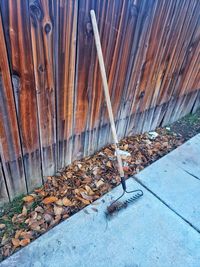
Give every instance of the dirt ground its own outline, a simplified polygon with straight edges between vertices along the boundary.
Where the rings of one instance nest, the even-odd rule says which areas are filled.
[[[185,140],[187,140],[199,133],[200,133],[200,109],[194,114],[190,114],[174,123],[170,126],[172,132],[182,136]]]
[[[35,190],[30,195],[17,197],[13,202],[6,205],[0,209],[0,260],[2,260],[19,249],[25,246],[42,234],[53,227],[57,224],[75,213],[87,205],[91,204],[104,194],[120,183],[120,178],[118,174],[117,167],[113,146],[112,145],[102,149],[92,156],[74,162],[65,169],[62,173],[58,173],[54,176],[49,177],[43,186]],[[123,156],[124,169],[126,178],[138,172],[150,164],[171,151],[193,136],[200,132],[200,109],[195,114],[186,116],[186,117],[166,127],[154,130],[158,135],[154,138],[154,134],[147,133],[134,136],[123,139],[120,143],[120,149],[130,153],[130,156]],[[98,205],[93,205],[94,211],[98,212]]]

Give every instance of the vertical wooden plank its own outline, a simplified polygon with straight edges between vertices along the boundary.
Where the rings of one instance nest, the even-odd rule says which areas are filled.
[[[30,0],[29,3],[30,12],[31,30],[31,38],[33,57],[35,81],[36,90],[37,94],[37,100],[39,124],[40,140],[42,161],[43,175],[46,176],[54,174],[56,170],[56,115],[55,102],[54,59],[53,55],[54,51],[53,40],[54,23],[53,18],[53,5],[52,1],[40,0]]]
[[[6,180],[7,185],[9,193],[11,199],[20,194],[27,192],[23,165],[22,158],[23,157],[21,149],[19,132],[14,99],[11,79],[6,47],[1,17],[1,12],[0,14],[0,72],[0,135],[0,153]]]
[[[155,16],[156,16],[157,7],[161,3],[158,1],[150,2],[152,1],[142,1],[143,5],[141,5],[140,12],[138,16],[138,22],[136,26],[137,31],[136,33],[136,37],[133,44],[132,50],[133,50],[131,54],[133,55],[129,66],[129,76],[126,77],[125,85],[124,100],[124,106],[122,102],[122,107],[120,113],[120,117],[128,117],[127,121],[123,120],[125,124],[119,126],[123,129],[122,137],[132,132],[132,128],[133,126],[138,133],[138,126],[140,130],[142,123],[143,118],[144,120],[144,115],[138,116],[139,120],[140,126],[130,120],[136,118],[130,114],[134,113],[138,113],[140,110],[140,104],[144,91],[138,98],[138,92],[140,88],[141,83],[140,82],[143,76],[144,68],[147,63],[146,58],[146,54],[148,50],[148,46]]]
[[[22,144],[23,156],[28,191],[32,191],[36,187],[42,185],[41,160],[40,156],[39,133],[38,129],[37,106],[35,84],[33,66],[30,31],[28,3],[27,1],[14,0],[6,2],[2,1],[1,6],[3,10],[3,19],[6,31],[7,46],[10,48],[9,53],[9,58],[11,65],[11,71],[17,114]]]
[[[123,98],[123,93],[125,80],[128,67],[130,54],[136,28],[136,24],[137,18],[139,11],[139,5],[140,1],[122,1],[123,5],[119,8],[118,15],[120,19],[116,25],[111,25],[111,33],[114,28],[116,31],[116,36],[115,41],[110,48],[111,52],[113,50],[112,58],[110,59],[109,66],[110,64],[109,72],[107,72],[109,88],[110,88],[111,100],[114,116],[116,119],[116,125],[118,130],[118,134],[121,139],[121,133],[118,120],[119,120],[119,113],[121,101]],[[100,127],[105,128],[100,132],[99,139],[99,146],[104,143],[112,142],[112,136],[110,132],[110,125],[108,121],[108,116],[107,111],[104,105],[101,114],[101,123]],[[107,45],[105,48],[105,58],[108,58]],[[104,35],[103,33],[102,38],[104,40],[105,33]],[[110,33],[107,35],[112,37]],[[114,15],[116,12],[114,9]]]
[[[104,1],[92,1],[84,0],[79,2],[78,16],[77,29],[77,46],[76,69],[75,99],[74,120],[74,136],[73,145],[74,149],[72,159],[83,157],[85,155],[84,151],[86,147],[88,142],[88,138],[89,134],[87,125],[88,123],[88,119],[91,114],[89,113],[90,105],[92,90],[93,89],[91,85],[93,80],[94,64],[94,52],[95,54],[94,45],[89,10],[94,8],[98,15],[100,11],[102,15],[105,15],[105,3],[107,5]],[[104,5],[102,5],[103,9],[101,10],[99,7],[100,3]]]
[[[113,86],[113,79],[119,75],[113,71],[113,65],[115,70],[117,66],[113,64],[114,59],[116,59],[119,48],[119,45],[122,33],[121,29],[123,21],[127,18],[121,15],[127,6],[128,1],[120,1],[122,2],[115,1],[114,3],[110,2],[104,2],[102,9],[97,7],[97,16],[98,26],[100,30],[100,35],[102,48],[108,80],[110,95],[114,94],[115,86]],[[102,146],[102,142],[105,146],[109,141],[109,137],[107,133],[109,133],[109,124],[107,109],[105,103],[102,85],[101,77],[99,74],[99,63],[96,56],[96,48],[93,43],[93,51],[92,55],[94,62],[94,71],[91,67],[91,71],[90,76],[92,76],[91,81],[89,84],[89,88],[91,88],[90,98],[89,105],[89,111],[90,117],[88,117],[87,121],[88,137],[88,141],[85,146],[85,154],[94,153],[96,149]],[[117,90],[118,94],[116,95],[113,103],[118,103],[119,99],[120,91],[118,87]],[[98,9],[102,11],[104,14],[98,13]],[[97,90],[98,87],[101,90]]]
[[[180,54],[181,50],[182,52],[185,50],[182,50],[184,43],[186,48],[187,41],[191,39],[187,37],[186,32],[187,34],[188,25],[192,16],[195,5],[194,6],[195,1],[184,1],[186,2],[181,2],[182,6],[180,15],[177,20],[176,23],[176,31],[172,31],[170,46],[172,50],[168,50],[168,53],[170,53],[170,56],[168,64],[161,84],[160,89],[158,100],[159,105],[160,104],[169,101],[169,100],[173,93],[174,86],[173,82],[176,80],[176,76],[177,72],[175,70],[176,66],[176,62],[181,58],[182,58],[183,54]],[[175,40],[175,43],[172,41]],[[191,32],[190,30],[189,35]]]
[[[57,133],[58,155],[58,168],[62,168],[71,162],[71,158],[73,149],[73,140],[74,98],[75,69],[76,45],[77,25],[78,5],[78,1],[68,0],[69,1],[61,0],[55,2],[55,37],[54,39],[56,50],[54,50],[55,54],[55,66],[56,84],[57,116]]]

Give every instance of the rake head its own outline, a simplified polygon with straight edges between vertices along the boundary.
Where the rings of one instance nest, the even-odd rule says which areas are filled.
[[[106,211],[105,213],[107,218],[109,218],[113,216],[113,215],[117,213],[122,209],[127,208],[128,205],[133,203],[139,199],[139,198],[143,196],[143,191],[138,189],[139,190],[128,191],[124,190],[122,194],[122,195],[112,202],[110,206],[108,206]],[[119,200],[126,194],[132,194],[132,196],[131,197],[126,199],[122,201]]]

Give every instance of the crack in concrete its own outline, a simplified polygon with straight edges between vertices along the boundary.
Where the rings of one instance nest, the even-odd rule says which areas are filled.
[[[133,179],[141,185],[148,191],[153,195],[166,206],[172,211],[179,217],[188,224],[189,224],[189,226],[193,228],[195,230],[200,234],[200,230],[197,228],[191,223],[176,211],[171,207],[163,200],[155,193],[151,190],[145,185],[136,177],[134,175]]]
[[[197,176],[182,168],[180,168],[188,174],[192,176],[196,179],[200,180],[200,177]]]

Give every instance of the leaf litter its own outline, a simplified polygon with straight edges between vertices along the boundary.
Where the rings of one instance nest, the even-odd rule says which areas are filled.
[[[118,174],[116,158],[114,154],[114,146],[110,145],[93,155],[85,158],[81,160],[77,160],[58,173],[54,176],[49,176],[43,186],[34,190],[34,192],[20,199],[17,209],[10,209],[8,203],[8,208],[3,209],[0,214],[0,260],[2,260],[19,249],[25,246],[45,232],[53,227],[63,220],[69,217],[86,206],[92,203],[120,183],[120,178]],[[138,172],[147,166],[183,143],[184,139],[180,136],[177,136],[163,128],[158,128],[156,131],[157,134],[155,139],[149,138],[149,134],[147,133],[125,138],[120,143],[120,150],[128,152],[122,155],[124,165],[124,169],[126,178]],[[94,212],[98,212],[98,208],[93,206],[92,209]],[[90,214],[86,210],[85,214]]]

